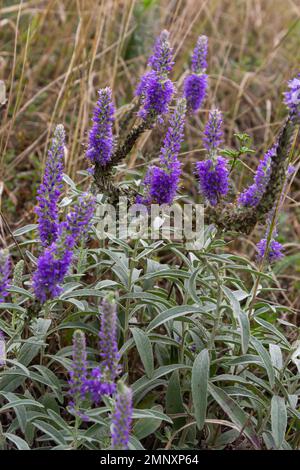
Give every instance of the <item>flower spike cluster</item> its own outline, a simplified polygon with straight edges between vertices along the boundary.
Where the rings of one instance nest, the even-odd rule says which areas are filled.
[[[112,437],[111,448],[114,450],[127,450],[128,448],[130,433],[132,418],[132,390],[122,383],[118,387],[118,391],[116,399],[114,412],[112,418],[112,432],[111,430]]]
[[[55,130],[50,149],[49,150],[42,182],[38,190],[38,194],[37,199],[38,203],[35,211],[38,217],[38,226],[41,242],[44,247],[49,246],[57,237],[59,223],[58,218],[58,208],[57,204],[62,191],[63,166],[65,139],[65,133],[63,125],[58,125]]]
[[[60,224],[57,238],[42,254],[38,259],[37,268],[33,276],[33,286],[36,296],[42,303],[59,295],[62,289],[61,285],[65,277],[69,270],[72,260],[74,247],[79,240],[86,232],[89,226],[95,207],[95,198],[88,194],[86,194],[81,197],[71,213],[67,216],[67,221]]]
[[[208,200],[212,206],[216,206],[220,199],[227,194],[229,187],[229,174],[226,159],[216,154],[223,138],[222,123],[222,113],[217,109],[215,109],[210,112],[208,121],[204,131],[204,145],[210,158],[206,160],[197,162],[195,172],[199,182],[199,190],[203,197]]]
[[[137,203],[148,204],[172,204],[178,188],[181,171],[181,164],[178,158],[181,144],[183,138],[185,121],[186,105],[185,99],[180,99],[170,120],[170,124],[165,137],[160,153],[160,167],[154,166],[150,167],[142,184],[144,191],[144,196],[137,199]]]
[[[88,148],[86,154],[89,159],[92,163],[97,163],[104,167],[111,161],[113,150],[113,129],[115,109],[112,100],[112,94],[111,89],[108,87],[98,91],[98,100],[94,110],[93,119],[93,125],[90,131],[89,136]]]
[[[187,106],[189,110],[195,113],[199,110],[206,96],[208,84],[208,78],[206,73],[207,63],[207,57],[208,41],[207,37],[203,35],[198,37],[197,43],[192,55],[191,64],[191,69],[192,73],[187,76],[184,82],[184,95],[187,101]]]
[[[160,35],[157,40],[154,47],[152,56],[149,59],[148,64],[152,69],[143,75],[135,93],[141,100],[142,107],[139,112],[139,116],[144,119],[150,119],[159,118],[168,112],[169,105],[175,90],[174,86],[168,76],[173,66],[172,49],[169,42],[169,34],[165,29]]]
[[[5,297],[8,295],[9,281],[10,274],[11,270],[11,266],[10,257],[8,251],[6,250],[1,249],[0,252],[0,303],[4,302]]]

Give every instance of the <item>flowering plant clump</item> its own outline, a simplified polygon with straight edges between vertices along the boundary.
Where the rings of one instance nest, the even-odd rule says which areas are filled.
[[[70,150],[75,153],[68,121],[54,130],[37,193],[35,214],[27,225],[10,230],[0,253],[0,447],[4,449],[104,450],[201,449],[296,449],[299,445],[299,330],[293,319],[296,309],[284,303],[287,293],[275,277],[276,270],[284,269],[284,255],[290,251],[285,237],[283,203],[296,175],[295,152],[300,113],[299,76],[289,81],[284,97],[287,116],[273,142],[261,142],[268,149],[260,161],[243,155],[255,152],[245,144],[251,139],[247,134],[235,134],[240,143],[240,148],[224,148],[232,143],[227,119],[229,110],[202,106],[208,94],[208,37],[199,35],[189,66],[180,79],[174,75],[180,50],[172,47],[173,36],[164,30],[157,39],[145,73],[135,81],[136,91],[128,108],[123,103],[128,92],[119,96],[112,77],[111,86],[99,89],[82,158],[84,169],[71,175],[64,173],[64,160]],[[191,240],[184,231],[174,230],[180,214],[184,214],[181,227],[197,227],[199,205],[203,211],[202,233]],[[233,246],[239,235],[243,237],[243,257]],[[199,145],[191,150],[190,142],[191,132],[196,134]],[[256,167],[252,184],[245,183],[252,167]],[[169,221],[170,236],[158,232]],[[255,239],[244,249],[246,237],[251,231]],[[76,68],[82,73],[87,61]],[[97,35],[93,48],[96,59]]]

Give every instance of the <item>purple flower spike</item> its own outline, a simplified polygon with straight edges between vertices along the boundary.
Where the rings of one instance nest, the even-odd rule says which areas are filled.
[[[38,190],[38,194],[37,198],[38,204],[35,210],[38,217],[38,226],[41,242],[44,247],[48,246],[56,239],[58,230],[58,209],[57,204],[62,191],[63,166],[65,139],[65,133],[63,125],[58,125],[55,130],[50,149],[49,150],[42,182]]]
[[[95,206],[96,202],[95,197],[88,193],[84,193],[79,199],[77,204],[76,204],[71,212],[67,215],[66,230],[74,239],[73,244],[76,244],[82,236],[86,234],[89,229],[93,215],[95,211]]]
[[[207,151],[211,154],[215,154],[217,150],[220,146],[223,141],[223,133],[222,124],[223,122],[222,117],[222,113],[217,109],[212,109],[209,114],[209,118],[204,130],[204,135],[203,144]]]
[[[117,314],[116,305],[113,299],[104,298],[101,304],[101,326],[99,334],[99,344],[102,370],[103,376],[106,382],[113,382],[119,373],[119,368],[118,364],[120,357],[118,350],[117,337]]]
[[[207,68],[207,58],[208,44],[208,40],[207,36],[203,35],[202,35],[200,36],[199,36],[197,41],[196,46],[193,52],[191,62],[191,71],[197,74],[203,73]]]
[[[8,294],[7,290],[9,287],[9,280],[11,268],[11,264],[9,254],[7,250],[0,250],[0,303],[3,303],[5,298]]]
[[[38,259],[37,268],[33,276],[33,286],[35,294],[38,300],[43,303],[48,300],[56,297],[61,293],[63,281],[69,270],[72,261],[74,246],[87,231],[94,211],[95,203],[94,197],[87,194],[81,197],[71,213],[67,217],[67,222],[61,223],[58,232],[57,240],[50,245]]]
[[[289,90],[284,93],[284,101],[288,108],[293,118],[299,121],[300,117],[300,72],[297,76],[288,82],[288,89]]]
[[[228,191],[229,185],[228,181],[229,173],[226,164],[226,159],[218,155],[215,162],[211,159],[202,161],[196,163],[196,175],[199,181],[199,188],[200,192],[210,203],[213,206],[217,205],[221,197],[226,195]]]
[[[258,254],[257,255],[257,259],[258,261],[267,260],[270,264],[275,262],[279,260],[284,256],[282,252],[283,248],[282,244],[277,241],[274,239],[271,240],[269,245],[267,254],[266,255],[267,244],[267,240],[268,239],[264,238],[257,245]]]
[[[98,163],[103,166],[107,165],[111,159],[113,151],[113,128],[115,108],[112,102],[112,94],[111,89],[108,87],[98,91],[99,98],[95,107],[93,117],[93,125],[90,131],[88,147],[86,154],[92,163]]]
[[[118,385],[118,393],[116,397],[115,407],[112,418],[112,439],[111,448],[114,450],[127,450],[128,448],[130,433],[132,418],[132,393],[130,388],[129,388],[122,383]]]
[[[72,405],[76,405],[84,396],[84,385],[86,380],[87,374],[87,362],[86,343],[85,334],[80,330],[76,330],[73,335],[73,346],[72,361],[72,365],[70,373],[69,386],[70,388],[69,392],[72,397]]]
[[[152,69],[143,75],[139,84],[135,92],[136,96],[140,97],[142,106],[138,114],[143,119],[149,119],[159,118],[168,112],[168,107],[174,93],[175,88],[168,75],[172,68],[174,63],[172,57],[172,50],[169,43],[169,34],[167,31],[163,31],[158,38],[154,47],[152,56],[149,59],[148,64]]]
[[[42,303],[43,303],[50,299],[57,297],[61,293],[62,289],[61,285],[70,267],[73,255],[73,250],[67,247],[60,238],[57,243],[55,242],[49,247],[44,252],[38,259],[37,268],[33,276],[33,288],[37,299]]]
[[[152,56],[148,59],[148,64],[154,71],[158,73],[159,76],[167,75],[171,71],[174,64],[173,57],[173,51],[170,45],[169,38],[169,33],[167,30],[163,30],[160,35],[157,39],[154,47]]]
[[[136,91],[137,96],[141,97],[142,107],[138,114],[141,118],[145,119],[163,115],[167,113],[169,108],[169,104],[172,98],[175,89],[173,84],[170,79],[161,80],[158,74],[154,71],[149,71],[143,76],[139,85]]]
[[[192,73],[187,76],[184,82],[184,95],[187,101],[187,107],[189,111],[196,112],[199,110],[203,103],[207,93],[208,82],[208,78],[205,72],[207,67],[207,58],[208,40],[206,36],[199,36],[197,42],[196,46],[193,52],[191,62],[191,69]]]
[[[207,93],[208,81],[206,74],[199,75],[195,74],[191,74],[186,77],[184,84],[184,96],[187,101],[187,106],[189,110],[195,113],[200,109],[203,103]]]
[[[166,134],[163,145],[160,152],[160,167],[154,166],[150,167],[142,184],[144,188],[144,197],[138,198],[137,202],[145,204],[172,204],[177,191],[181,172],[181,164],[178,159],[181,143],[183,139],[186,108],[186,102],[184,98],[178,101],[177,106],[170,120],[170,125]]]
[[[245,191],[241,193],[238,199],[238,203],[242,206],[251,207],[256,207],[260,201],[264,193],[270,178],[271,166],[271,159],[275,156],[276,150],[276,144],[271,149],[267,151],[263,158],[260,160],[254,179],[254,183],[248,187]]]

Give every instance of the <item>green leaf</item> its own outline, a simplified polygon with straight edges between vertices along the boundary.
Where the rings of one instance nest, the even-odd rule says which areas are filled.
[[[4,433],[4,436],[9,440],[15,444],[18,450],[31,450],[25,440],[18,436],[7,432],[8,433]]]
[[[35,230],[38,226],[37,224],[30,224],[15,230],[13,233],[13,234],[15,237],[23,235],[31,231]]]
[[[148,332],[154,329],[168,321],[172,320],[179,317],[193,313],[203,313],[203,309],[199,308],[201,307],[196,307],[188,305],[185,305],[181,306],[173,307],[169,309],[164,311],[151,321],[147,328]]]
[[[134,410],[133,413],[133,418],[140,418],[136,423],[133,429],[133,433],[138,439],[142,439],[153,433],[160,427],[162,419],[171,423],[172,423],[172,420],[161,412],[162,406],[158,405],[151,410]],[[144,411],[150,412],[149,415],[143,415]],[[136,415],[136,411],[139,413]]]
[[[210,383],[209,382],[208,389],[210,393],[219,405],[228,416],[235,425],[238,426],[241,432],[246,435],[253,445],[255,449],[261,449],[260,442],[258,437],[254,431],[251,422],[251,417],[244,412],[240,407],[232,398],[228,396],[226,392],[220,388]]]
[[[133,394],[135,395],[145,389],[149,384],[158,380],[159,378],[172,372],[179,369],[191,369],[191,367],[187,365],[183,364],[170,364],[172,365],[162,366],[155,370],[152,378],[148,379],[146,376],[142,377],[135,382],[132,386]]]
[[[59,431],[51,425],[40,420],[35,420],[37,421],[33,421],[33,425],[40,430],[50,437],[50,439],[57,443],[62,445],[66,445],[66,442],[61,432]]]
[[[242,350],[243,354],[246,354],[249,345],[250,333],[250,325],[248,317],[245,312],[241,310],[239,301],[233,292],[225,286],[223,286],[222,289],[229,301],[234,315],[239,324],[241,333],[242,346]]]
[[[284,440],[286,430],[287,422],[287,412],[284,398],[277,395],[273,395],[271,402],[271,425],[273,438],[277,449],[281,448]]]
[[[192,381],[191,385],[193,401],[195,412],[195,416],[197,424],[198,429],[201,430],[204,425],[206,416],[207,400],[207,391],[209,375],[210,362],[209,353],[207,349],[203,349],[198,355],[195,360],[193,365],[192,372]]]
[[[275,369],[275,373],[277,377],[279,377],[281,369],[283,368],[283,359],[281,349],[277,344],[274,344],[270,343],[269,347],[269,351],[271,359],[272,364]]]
[[[172,419],[162,412],[161,411],[162,407],[159,407],[159,410],[154,409],[156,408],[150,409],[134,409],[133,412],[133,419],[153,419],[168,422],[172,424],[173,423]]]
[[[268,377],[271,388],[273,388],[275,383],[275,374],[274,370],[269,353],[267,351],[262,344],[258,339],[253,337],[251,341],[253,345],[260,357],[264,365],[267,372]]]
[[[167,390],[166,395],[166,410],[169,415],[175,414],[184,413],[185,409],[183,403],[178,370],[177,370],[172,373],[169,381]],[[185,424],[185,418],[173,418],[174,424],[174,429],[178,429]]]
[[[14,408],[22,406],[34,406],[42,408],[44,408],[44,406],[40,403],[32,399],[17,399],[19,400],[9,402],[1,407],[1,413],[11,408]],[[4,393],[0,393],[4,396],[6,395]]]
[[[150,341],[147,335],[141,330],[137,328],[133,328],[131,329],[133,336],[134,340],[141,359],[144,366],[145,371],[149,379],[153,376],[154,370],[154,362],[152,346]]]

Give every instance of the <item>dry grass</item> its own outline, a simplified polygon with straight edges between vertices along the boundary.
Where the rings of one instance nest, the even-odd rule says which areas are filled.
[[[198,154],[187,150],[199,148],[201,142],[199,138],[207,110],[215,103],[224,111],[227,145],[235,145],[233,133],[246,131],[251,134],[259,153],[266,149],[274,139],[284,115],[280,97],[286,81],[299,67],[300,0],[195,0],[35,0],[18,2],[0,1],[0,80],[4,80],[7,91],[7,104],[0,109],[0,204],[12,228],[33,220],[32,210],[37,183],[39,179],[50,133],[53,123],[64,122],[69,139],[66,167],[69,174],[78,181],[77,170],[84,166],[84,144],[97,88],[108,85],[112,86],[120,117],[131,99],[139,76],[143,70],[154,38],[163,27],[169,29],[176,54],[175,79],[180,83],[188,62],[188,56],[198,34],[203,33],[209,36],[209,59],[210,91],[205,110],[190,122],[188,129],[188,144],[182,157],[187,163],[186,170]],[[300,267],[299,244],[300,227],[298,215],[299,183],[296,177],[282,217],[284,237],[288,243],[288,260],[277,276],[278,285],[291,291],[285,301],[299,309],[296,291],[300,281],[298,273]],[[241,245],[253,255],[253,243],[258,237],[254,234],[253,239],[232,243],[231,248],[238,251]],[[245,183],[250,171],[244,169],[238,176],[237,187]],[[7,229],[2,225],[1,237],[4,244],[7,237]],[[148,145],[146,135],[139,146]],[[130,166],[137,160],[134,154]]]

